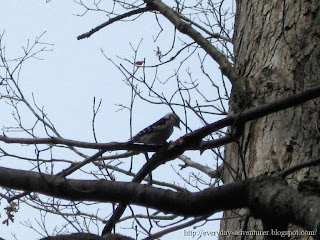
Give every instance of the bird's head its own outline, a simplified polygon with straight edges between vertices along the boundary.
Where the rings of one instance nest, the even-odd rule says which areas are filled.
[[[170,119],[168,120],[172,121],[173,125],[174,126],[180,129],[180,120],[181,122],[180,118],[175,114],[173,113],[169,113],[163,118]]]

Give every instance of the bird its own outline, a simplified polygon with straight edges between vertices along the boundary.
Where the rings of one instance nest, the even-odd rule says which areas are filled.
[[[157,144],[163,144],[167,143],[166,140],[170,137],[173,132],[173,127],[176,127],[180,129],[180,118],[174,113],[169,113],[159,120],[141,131],[131,138],[130,142],[135,143],[152,144],[156,145]]]

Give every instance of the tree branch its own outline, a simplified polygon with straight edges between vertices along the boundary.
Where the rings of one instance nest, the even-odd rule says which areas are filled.
[[[239,87],[237,87],[241,85],[236,84],[236,81],[240,82],[240,76],[236,72],[226,57],[219,51],[204,37],[189,24],[181,19],[181,16],[175,11],[159,0],[155,1],[156,0],[144,0],[148,5],[157,10],[173,24],[180,32],[189,36],[207,52],[219,65],[223,74],[228,77],[228,78],[234,87],[237,92],[241,94],[244,90]]]
[[[184,162],[186,164],[182,165],[183,164],[179,165],[181,168],[191,167],[196,169],[208,175],[209,177],[214,178],[220,178],[221,173],[220,172],[216,170],[212,170],[212,169],[206,166],[204,166],[198,163],[191,160],[191,159],[184,155],[180,155],[178,158]]]
[[[279,176],[284,177],[285,177],[303,168],[314,166],[316,166],[320,164],[320,157],[313,159],[309,161],[300,163],[296,165],[284,170],[279,173]]]
[[[111,202],[125,202],[147,207],[158,209],[165,213],[172,213],[187,216],[196,216],[205,214],[208,212],[220,211],[225,208],[229,209],[234,208],[243,207],[244,203],[241,199],[242,193],[247,183],[234,183],[227,186],[229,187],[211,188],[197,193],[177,192],[157,188],[150,185],[144,185],[136,183],[131,183],[102,180],[83,180],[67,179],[63,177],[21,170],[18,170],[0,167],[0,185],[3,187],[31,192],[36,192],[50,196],[73,201],[88,201]],[[235,203],[233,195],[235,193],[239,195],[239,201]]]
[[[289,107],[291,107],[316,97],[320,96],[320,85],[318,86],[304,91],[281,100],[269,103],[253,109],[236,114],[204,127],[191,133],[187,134],[179,139],[171,143],[166,145],[154,154],[150,160],[146,162],[146,163],[133,179],[132,182],[139,183],[150,173],[159,166],[182,155],[186,149],[191,149],[198,150],[204,137],[221,128],[231,125],[237,124],[242,125],[246,122],[257,118],[262,117]],[[112,216],[102,231],[102,235],[110,232],[125,210],[127,205],[125,202],[121,202],[117,209],[114,211]],[[225,144],[225,140],[219,142]],[[218,142],[219,140],[213,140]]]
[[[62,138],[57,137],[43,138],[13,138],[2,135],[0,135],[0,141],[7,143],[31,144],[43,144],[54,145],[59,144],[63,145],[83,148],[96,149],[102,149],[108,151],[122,150],[143,151],[147,151],[154,152],[158,150],[163,146],[159,145],[151,145],[133,144],[129,142],[123,142],[125,143],[120,142],[100,143],[92,143],[73,140]]]
[[[74,201],[124,202],[157,209],[165,213],[171,213],[184,216],[201,216],[215,213],[219,211],[248,207],[256,218],[260,218],[264,221],[272,220],[293,223],[311,231],[315,231],[320,228],[320,201],[319,197],[313,196],[305,196],[289,186],[282,177],[263,176],[214,188],[208,188],[202,191],[196,193],[178,192],[156,188],[149,185],[144,185],[133,183],[118,182],[103,180],[84,180],[66,179],[62,177],[43,174],[27,171],[11,169],[0,167],[0,186],[20,190],[36,192],[51,196]],[[315,238],[319,239],[320,234],[317,230]]]
[[[107,21],[94,28],[88,32],[78,36],[77,39],[78,40],[85,39],[83,38],[88,38],[93,34],[103,28],[113,23],[114,22],[118,21],[131,16],[145,12],[152,10],[148,5],[147,7],[143,8],[136,9],[132,11],[126,13],[115,17],[110,19]]]
[[[197,138],[200,143],[203,138],[215,131],[222,128],[229,126],[236,125],[240,125],[245,123],[268,115],[288,108],[293,107],[315,98],[320,97],[320,85],[316,86],[292,95],[288,97],[265,104],[262,105],[225,118],[214,123],[210,124],[191,133],[184,136],[183,138],[184,142],[186,140],[190,142],[187,148],[188,150],[195,149],[199,149],[198,146],[199,143],[195,144],[194,143]],[[204,150],[210,148],[209,143],[214,144],[218,141],[221,141],[219,139],[206,142],[206,147],[200,150]],[[194,146],[192,149],[192,144]]]
[[[248,206],[254,217],[262,220],[262,222],[270,223],[274,226],[282,226],[286,223],[292,223],[314,232],[317,235],[313,236],[316,239],[320,239],[320,207],[313,204],[320,204],[320,198],[317,196],[305,196],[297,191],[296,189],[291,188],[283,178],[279,177],[271,177],[261,176],[252,181],[248,186]]]
[[[229,126],[242,124],[268,115],[303,103],[318,97],[320,97],[320,85],[316,86],[292,95],[283,99],[277,100],[230,116],[208,125],[193,132],[185,135],[179,139],[181,148],[183,145],[184,150],[199,150],[203,151],[209,149],[221,146],[234,141],[235,137],[229,136],[223,137],[215,140],[207,141],[202,141],[203,138],[219,129]],[[77,147],[96,149],[102,149],[107,151],[124,150],[145,151],[156,152],[164,146],[158,145],[149,145],[133,144],[129,142],[91,143],[77,141],[54,137],[50,138],[34,138],[30,139],[26,138],[12,138],[0,135],[0,141],[8,143],[33,144],[60,144]]]

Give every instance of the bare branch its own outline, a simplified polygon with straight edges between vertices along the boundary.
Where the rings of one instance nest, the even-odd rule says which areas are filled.
[[[158,239],[159,238],[171,232],[172,232],[185,228],[189,226],[191,226],[198,222],[206,220],[209,216],[201,216],[203,217],[198,217],[194,219],[180,225],[175,226],[164,230],[155,234],[153,234],[148,237],[143,239],[144,240]]]
[[[68,146],[84,148],[95,149],[104,149],[105,151],[124,150],[147,151],[157,151],[162,145],[149,145],[133,144],[129,142],[125,142],[123,143],[119,142],[101,143],[94,143],[84,142],[66,139],[57,137],[45,138],[11,138],[6,136],[0,135],[0,141],[7,143],[33,144],[44,144],[55,145],[60,144]]]
[[[305,197],[296,190],[288,186],[286,182],[283,178],[267,176],[261,176],[257,178],[229,184],[219,187],[206,189],[197,193],[175,192],[169,190],[165,190],[135,183],[130,183],[101,180],[96,181],[90,180],[82,180],[66,179],[62,177],[43,174],[27,171],[17,170],[0,167],[0,186],[27,191],[33,191],[55,197],[73,200],[81,200],[107,202],[125,202],[157,209],[165,213],[172,213],[184,216],[199,216],[211,214],[222,210],[249,207],[255,217],[264,219],[269,218],[274,220],[297,224],[308,230],[317,232],[315,238],[319,238],[320,233],[314,230],[320,229],[320,199],[312,197]],[[234,196],[237,196],[237,201],[234,200]]]
[[[185,163],[185,165],[180,165],[181,168],[190,167],[192,167],[199,170],[199,171],[203,172],[209,176],[209,177],[214,178],[219,178],[220,176],[220,175],[219,171],[215,171],[208,167],[202,165],[198,163],[193,161],[189,158],[183,155],[179,155],[181,156],[177,157]]]
[[[134,15],[139,14],[152,10],[151,8],[147,6],[148,7],[136,9],[126,13],[110,19],[106,22],[94,28],[88,32],[81,35],[77,37],[78,40],[85,39],[83,38],[88,38],[93,34],[103,28],[113,23],[114,22],[118,21],[123,19]]]
[[[259,118],[300,104],[318,97],[320,97],[320,85],[316,86],[308,89],[301,92],[279,100],[259,106],[258,107],[235,114],[208,125],[199,129],[180,138],[179,144],[184,145],[184,150],[199,150],[203,151],[210,148],[221,146],[232,141],[227,136],[220,139],[208,141],[202,141],[203,138],[216,131],[219,129],[236,124],[243,124],[246,122],[254,120]],[[8,143],[35,144],[63,144],[68,146],[97,149],[104,149],[105,151],[124,150],[147,151],[158,151],[162,146],[152,145],[147,145],[133,144],[129,142],[119,143],[121,142],[99,143],[92,143],[82,142],[60,138],[35,138],[31,139],[21,138],[11,138],[1,135],[0,136],[0,141]]]
[[[319,85],[281,100],[275,101],[271,103],[263,105],[257,108],[236,114],[214,123],[188,134],[177,140],[165,146],[155,153],[152,157],[142,168],[133,179],[132,182],[139,183],[150,173],[160,165],[172,160],[183,154],[185,150],[189,148],[191,149],[198,150],[203,138],[218,129],[235,124],[236,123],[241,125],[248,121],[261,117],[288,107],[294,106],[298,104],[314,98],[320,96],[320,85]],[[111,232],[111,231],[125,210],[127,205],[123,202],[121,202],[104,228],[101,235]]]
[[[220,66],[222,73],[228,77],[232,84],[236,85],[235,84],[236,81],[240,81],[239,75],[237,74],[232,66],[225,56],[220,52],[204,37],[200,33],[193,29],[191,25],[182,20],[180,15],[161,1],[157,0],[158,1],[150,0],[145,0],[146,3],[151,6],[158,11],[165,17],[181,32],[189,36],[205,50]]]
[[[285,177],[303,168],[314,166],[316,166],[320,164],[320,157],[319,157],[317,158],[316,158],[306,162],[303,162],[292,167],[284,170],[279,173],[279,176],[284,177]]]

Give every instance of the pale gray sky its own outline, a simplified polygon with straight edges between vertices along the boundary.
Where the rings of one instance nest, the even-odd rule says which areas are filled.
[[[101,48],[110,57],[117,61],[117,56],[132,59],[133,53],[129,43],[136,47],[143,37],[143,44],[139,53],[138,61],[146,57],[149,63],[156,62],[157,58],[155,51],[159,43],[154,43],[153,38],[157,32],[156,22],[148,14],[134,22],[115,23],[93,35],[88,39],[77,41],[77,36],[106,21],[104,14],[89,13],[83,17],[77,17],[73,15],[81,13],[82,9],[72,1],[54,1],[48,2],[36,0],[25,1],[11,0],[0,0],[0,32],[5,30],[3,42],[6,46],[6,52],[8,59],[20,56],[22,52],[21,46],[26,46],[28,38],[31,44],[37,37],[46,32],[40,40],[54,45],[47,47],[53,50],[39,55],[43,60],[29,60],[23,67],[20,79],[20,85],[26,97],[31,101],[33,93],[40,107],[44,106],[45,110],[56,127],[65,138],[93,142],[93,137],[91,132],[92,110],[92,103],[93,97],[103,101],[97,122],[97,130],[98,140],[102,142],[117,141],[126,141],[129,137],[129,128],[128,111],[115,111],[120,108],[115,104],[129,104],[130,98],[130,89],[123,81],[123,75],[101,54]],[[40,236],[19,223],[39,218],[39,213],[22,206],[15,216],[15,223],[10,223],[9,227],[0,223],[0,237],[10,240],[14,238],[11,233],[15,233],[16,239],[34,239]],[[135,109],[135,120],[133,129],[135,133],[157,120],[170,111],[168,107],[150,105],[139,101]],[[1,127],[10,125],[11,116],[3,113],[0,120]],[[196,158],[210,164],[210,154],[200,157],[199,153],[193,153]],[[183,229],[164,238],[169,239],[176,237],[191,239],[183,236]],[[3,209],[8,205],[5,201],[1,201],[0,210],[0,217],[2,221],[6,216]],[[206,224],[205,231],[216,230],[216,222]],[[174,70],[169,67],[159,75],[167,78]],[[11,168],[23,168],[20,162],[9,162]],[[195,128],[202,126],[200,122],[190,120],[189,124]],[[155,173],[161,175],[171,166],[168,164]],[[0,102],[1,112],[10,112],[8,108],[4,103]],[[182,131],[176,131],[170,139],[175,139],[185,133]],[[159,42],[168,41],[166,33],[160,36]],[[164,25],[168,27],[168,33],[172,33],[172,26],[164,21]],[[183,111],[178,112],[183,119]],[[0,166],[8,166],[0,162]],[[220,72],[215,75],[220,77]],[[194,74],[198,73],[195,69]]]

